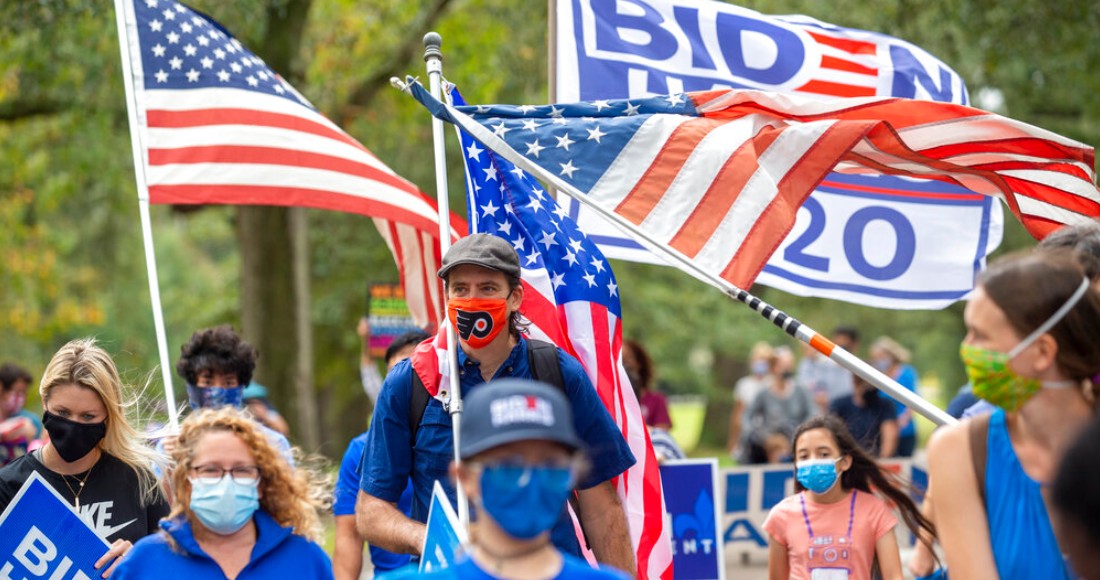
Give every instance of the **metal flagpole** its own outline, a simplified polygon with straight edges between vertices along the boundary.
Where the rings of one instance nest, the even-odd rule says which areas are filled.
[[[445,255],[450,247],[449,201],[447,180],[443,120],[433,116],[432,123],[440,236],[440,256]],[[460,464],[460,433],[462,406],[461,389],[457,366],[457,342],[454,329],[446,323],[447,362],[450,391],[448,408],[452,421],[454,452],[454,463]],[[441,36],[435,32],[429,32],[424,36],[423,41],[425,47],[424,58],[429,77],[431,94],[435,99],[442,100],[442,69]],[[469,525],[469,511],[467,498],[461,486],[461,482],[455,481],[458,514],[461,526],[467,530]]]
[[[150,296],[170,427],[174,431],[178,431],[179,422],[172,382],[171,369],[160,297],[156,263],[151,227],[148,190],[145,173],[144,153],[138,121],[140,104],[135,97],[133,66],[141,66],[139,57],[131,61],[130,47],[136,40],[137,31],[126,23],[134,21],[131,4],[125,0],[115,0],[116,17],[131,138],[135,177],[139,201],[139,211],[150,291]]]
[[[927,401],[801,322],[726,280],[698,266],[688,257],[652,237],[638,226],[620,215],[601,207],[568,182],[556,183],[558,190],[587,206],[642,242],[646,247],[697,278],[718,288],[734,300],[744,303],[788,334],[800,340],[924,416],[938,425],[954,425],[957,420]],[[511,148],[503,139],[451,106],[439,101],[442,111],[429,106],[433,113],[446,115],[475,138],[517,166],[537,176],[545,174],[541,168]],[[391,79],[391,84],[406,92],[412,93],[411,87],[397,79]]]

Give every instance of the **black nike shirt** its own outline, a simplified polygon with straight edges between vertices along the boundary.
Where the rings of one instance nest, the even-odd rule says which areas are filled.
[[[107,453],[102,453],[100,460],[87,472],[64,477],[48,469],[32,454],[21,456],[0,470],[0,514],[6,508],[32,472],[38,472],[71,506],[76,504],[74,491],[79,492],[79,515],[99,535],[110,543],[121,538],[134,542],[158,530],[158,521],[169,514],[169,506],[158,487],[151,502],[143,501],[137,475],[131,467]],[[89,475],[81,492],[79,482],[84,480]]]

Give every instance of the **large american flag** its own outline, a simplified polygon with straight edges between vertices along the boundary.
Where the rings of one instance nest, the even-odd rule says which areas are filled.
[[[402,277],[411,314],[420,326],[438,324],[442,301],[440,285],[434,274],[439,264],[437,206],[409,182],[399,176],[353,138],[317,111],[303,96],[214,20],[173,0],[115,0],[120,20],[119,35],[133,96],[129,106],[136,108],[142,168],[150,202],[156,204],[244,204],[312,207],[371,216],[392,251]],[[455,218],[453,226],[455,237],[465,231],[464,221]]]
[[[525,293],[521,312],[530,322],[529,335],[552,342],[580,360],[603,403],[623,434],[638,462],[617,480],[616,485],[627,515],[640,578],[672,578],[670,531],[664,524],[664,504],[657,462],[638,403],[621,362],[622,336],[621,307],[617,282],[605,257],[536,180],[506,160],[486,150],[467,134],[460,131],[468,188],[468,217],[472,232],[487,233],[502,237],[512,244],[519,256]],[[446,353],[446,327],[442,327],[434,338],[421,344],[410,360],[431,396],[446,399],[437,378],[445,384],[448,369],[439,365]],[[456,103],[462,100],[456,89],[451,94]]]
[[[677,94],[649,98],[535,106],[450,107],[433,99],[414,81],[408,90],[437,115],[460,126],[485,146],[570,195],[587,199],[640,228],[656,244],[672,249],[705,271],[746,289],[793,225],[798,208],[828,172],[901,175],[950,182],[975,192],[1003,199],[1032,235],[1039,239],[1064,224],[1078,223],[1100,214],[1100,195],[1095,184],[1093,148],[1027,124],[962,105],[878,97],[826,101],[804,96],[740,90]]]

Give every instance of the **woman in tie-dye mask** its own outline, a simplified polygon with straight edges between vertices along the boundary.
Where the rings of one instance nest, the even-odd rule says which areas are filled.
[[[1098,388],[1094,379],[1100,371],[1100,293],[1081,267],[1079,256],[1059,251],[1044,251],[1001,260],[982,274],[963,315],[967,333],[959,351],[975,394],[998,408],[992,414],[979,416],[936,433],[928,448],[934,510],[951,577],[970,578],[1009,578],[1073,578],[1061,551],[1043,499],[1061,457],[1079,429],[1096,413]]]

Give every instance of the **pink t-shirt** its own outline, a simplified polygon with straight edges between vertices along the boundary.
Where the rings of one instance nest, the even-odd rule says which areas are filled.
[[[856,491],[833,504],[818,504],[805,492],[788,497],[772,508],[764,524],[764,528],[774,540],[787,547],[791,579],[811,579],[810,570],[816,568],[847,569],[850,580],[870,580],[876,541],[895,528],[897,521],[886,502],[873,495],[860,491]]]

